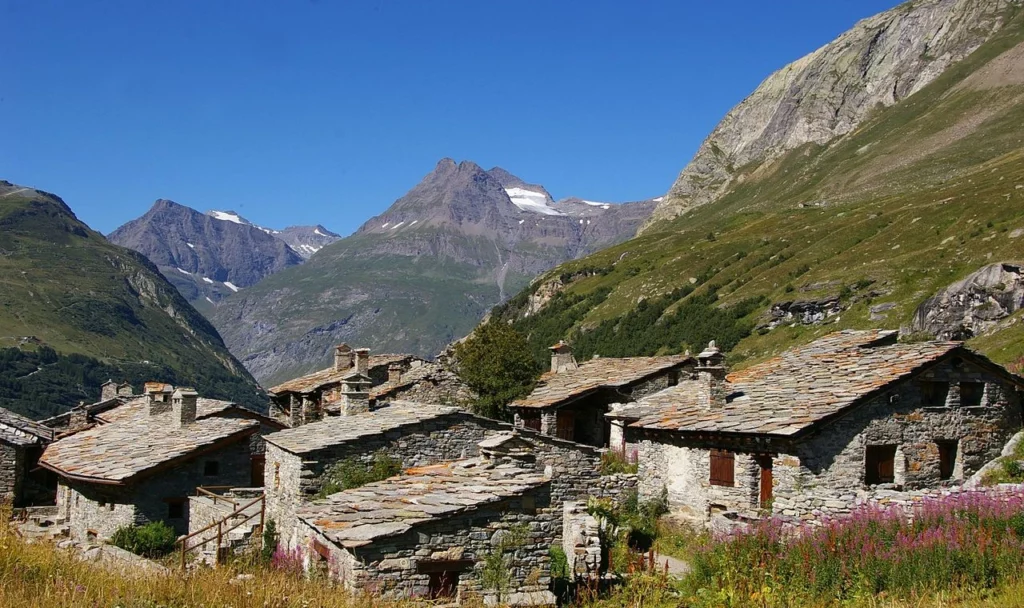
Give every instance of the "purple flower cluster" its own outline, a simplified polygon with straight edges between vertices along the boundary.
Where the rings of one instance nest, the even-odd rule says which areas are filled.
[[[1005,492],[970,491],[924,500],[911,509],[866,505],[855,510],[850,516],[797,527],[770,518],[750,526],[746,531],[712,539],[698,553],[693,563],[697,583],[712,588],[730,586],[741,592],[756,593],[766,587],[781,587],[811,596],[838,598],[849,597],[858,593],[909,592],[948,588],[959,585],[992,586],[1005,577],[1018,576],[1024,566],[1024,490]]]

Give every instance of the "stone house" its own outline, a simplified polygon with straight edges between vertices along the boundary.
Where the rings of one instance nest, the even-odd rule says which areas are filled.
[[[426,362],[406,370],[396,364],[391,365],[387,382],[376,386],[370,390],[370,403],[387,402],[392,400],[413,401],[421,403],[444,405],[463,405],[476,398],[475,393],[450,369],[443,364]]]
[[[722,355],[713,345],[699,355],[696,377],[619,409],[612,415],[625,422],[625,441],[639,451],[639,487],[645,496],[667,492],[671,510],[696,522],[717,525],[768,514],[814,521],[824,516],[847,514],[855,505],[888,494],[961,484],[999,454],[1009,439],[1022,428],[1021,389],[1024,380],[957,342],[898,343],[896,331],[840,331],[741,371],[727,374]]]
[[[57,515],[66,522],[73,538],[109,538],[118,527],[165,520],[180,534],[188,529],[187,497],[201,486],[246,486],[252,482],[252,437],[260,432],[261,422],[243,417],[198,416],[198,395],[190,389],[179,389],[172,393],[153,385],[143,408],[130,407],[111,420],[51,442],[42,455],[38,463],[58,476]]]
[[[638,357],[628,358],[596,358],[581,364],[576,362],[569,345],[562,342],[551,347],[551,369],[541,377],[537,387],[526,397],[510,404],[517,427],[537,430],[542,434],[599,447],[608,447],[611,437],[611,425],[604,415],[610,411],[612,404],[631,402],[644,396],[675,385],[695,364],[695,360],[687,356]]]
[[[474,459],[409,469],[399,476],[332,495],[302,507],[297,514],[303,545],[313,548],[306,555],[312,567],[322,567],[349,589],[371,592],[386,598],[416,597],[424,599],[458,601],[472,594],[509,605],[554,605],[555,597],[547,590],[550,582],[548,549],[553,541],[550,479],[532,468],[480,459]],[[487,579],[483,574],[485,557],[501,552],[507,561]]]
[[[269,389],[272,402],[270,415],[288,426],[296,426],[319,419],[325,415],[333,414],[331,406],[342,399],[344,377],[354,371],[366,377],[371,386],[385,384],[398,373],[403,373],[427,363],[422,359],[413,355],[399,354],[387,354],[371,355],[369,349],[352,349],[346,343],[335,346],[332,366],[282,383]]]
[[[54,440],[56,434],[52,429],[0,407],[0,500],[9,500],[16,508],[47,501],[51,494],[48,490],[45,474],[35,471],[39,457],[46,445]]]

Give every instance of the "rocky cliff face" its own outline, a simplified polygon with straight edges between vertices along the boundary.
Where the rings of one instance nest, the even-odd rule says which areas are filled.
[[[500,168],[485,170],[473,163],[443,159],[423,180],[382,214],[367,221],[356,233],[324,248],[303,265],[281,272],[223,301],[211,315],[233,350],[261,381],[275,381],[325,365],[331,345],[344,341],[383,351],[399,351],[432,357],[451,341],[465,335],[488,310],[525,285],[539,273],[568,260],[630,237],[657,203],[650,201],[618,205],[570,200],[555,202],[542,186],[526,182]]]
[[[704,142],[651,217],[650,224],[677,216],[693,208],[716,200],[733,187],[741,170],[749,171],[807,143],[824,144],[857,128],[875,109],[896,105],[933,81],[949,67],[973,52],[1001,27],[1008,7],[1020,4],[1019,0],[921,0],[907,3],[863,21],[831,43],[769,76],[749,97],[732,109]]]
[[[302,257],[307,259],[324,247],[342,238],[340,235],[332,232],[321,225],[313,226],[290,226],[279,231],[275,230],[271,231],[272,235],[283,241]]]
[[[986,333],[998,327],[999,323],[1024,307],[1024,278],[1020,264],[998,263],[989,265],[950,285],[922,303],[915,312],[911,328],[915,332],[923,332],[942,340],[966,340]]]
[[[120,227],[107,237],[111,242],[134,250],[144,255],[192,302],[203,300],[211,304],[234,292],[251,286],[266,276],[302,262],[304,258],[268,230],[253,225],[233,212],[212,212],[205,214],[168,200],[158,200],[145,215]]]

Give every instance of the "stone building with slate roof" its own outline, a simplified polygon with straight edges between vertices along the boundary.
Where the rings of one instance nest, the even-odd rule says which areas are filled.
[[[477,397],[475,393],[452,371],[442,364],[427,362],[404,371],[400,365],[394,364],[390,367],[388,381],[372,388],[370,392],[370,399],[372,403],[398,400],[441,405],[460,405],[468,403]]]
[[[0,500],[10,500],[16,508],[44,500],[52,494],[47,490],[47,484],[40,474],[33,472],[44,447],[55,438],[55,433],[52,429],[0,407]]]
[[[551,479],[528,466],[482,459],[472,459],[409,469],[399,476],[332,495],[303,506],[297,514],[303,544],[313,549],[306,554],[313,567],[322,567],[349,589],[372,592],[386,598],[418,597],[433,600],[459,601],[472,594],[506,605],[552,605],[557,602],[548,589],[550,581],[548,548],[553,544],[556,513],[552,508]],[[496,590],[480,584],[484,559],[505,542],[506,567],[499,574],[508,576],[507,588],[499,599]]]
[[[165,520],[181,534],[188,529],[187,497],[200,486],[248,486],[252,483],[253,437],[261,431],[260,420],[226,415],[232,408],[209,401],[205,402],[206,417],[199,417],[198,395],[190,389],[179,389],[171,393],[166,386],[152,386],[147,397],[101,412],[106,419],[92,421],[89,428],[65,436],[47,446],[38,463],[58,475],[57,514],[69,527],[74,538],[109,538],[118,527]]]
[[[840,331],[741,371],[727,374],[722,355],[713,346],[699,355],[696,377],[617,409],[610,416],[624,425],[624,441],[639,448],[639,486],[645,495],[658,495],[666,488],[672,510],[697,522],[718,524],[769,514],[807,520],[848,513],[856,504],[896,492],[960,485],[999,454],[1010,438],[1022,428],[1021,390],[1024,380],[957,342],[898,343],[896,331]]]
[[[406,354],[385,354],[371,355],[369,349],[353,349],[346,344],[335,346],[333,366],[290,380],[268,389],[272,399],[271,416],[290,426],[296,426],[319,419],[332,413],[330,407],[342,398],[344,377],[354,371],[368,378],[371,386],[383,385],[398,372],[403,373],[426,363],[422,358]]]
[[[542,376],[536,388],[526,397],[510,404],[517,427],[533,429],[547,435],[599,447],[608,447],[611,436],[611,427],[605,415],[614,403],[627,403],[677,384],[681,378],[688,377],[696,361],[687,356],[636,357],[628,358],[598,358],[579,364],[574,359],[569,345],[561,342],[550,348],[552,355],[551,370]]]

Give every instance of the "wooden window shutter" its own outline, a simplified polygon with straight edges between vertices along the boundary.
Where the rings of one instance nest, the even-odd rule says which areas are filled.
[[[557,414],[557,428],[556,435],[558,438],[572,441],[574,437],[575,420],[574,413],[570,411],[559,411]]]
[[[867,446],[865,456],[865,484],[872,485],[886,483],[892,483],[895,481],[894,470],[896,446]]]
[[[713,485],[726,486],[734,486],[735,457],[732,452],[724,450],[711,450],[710,455],[710,482]]]

